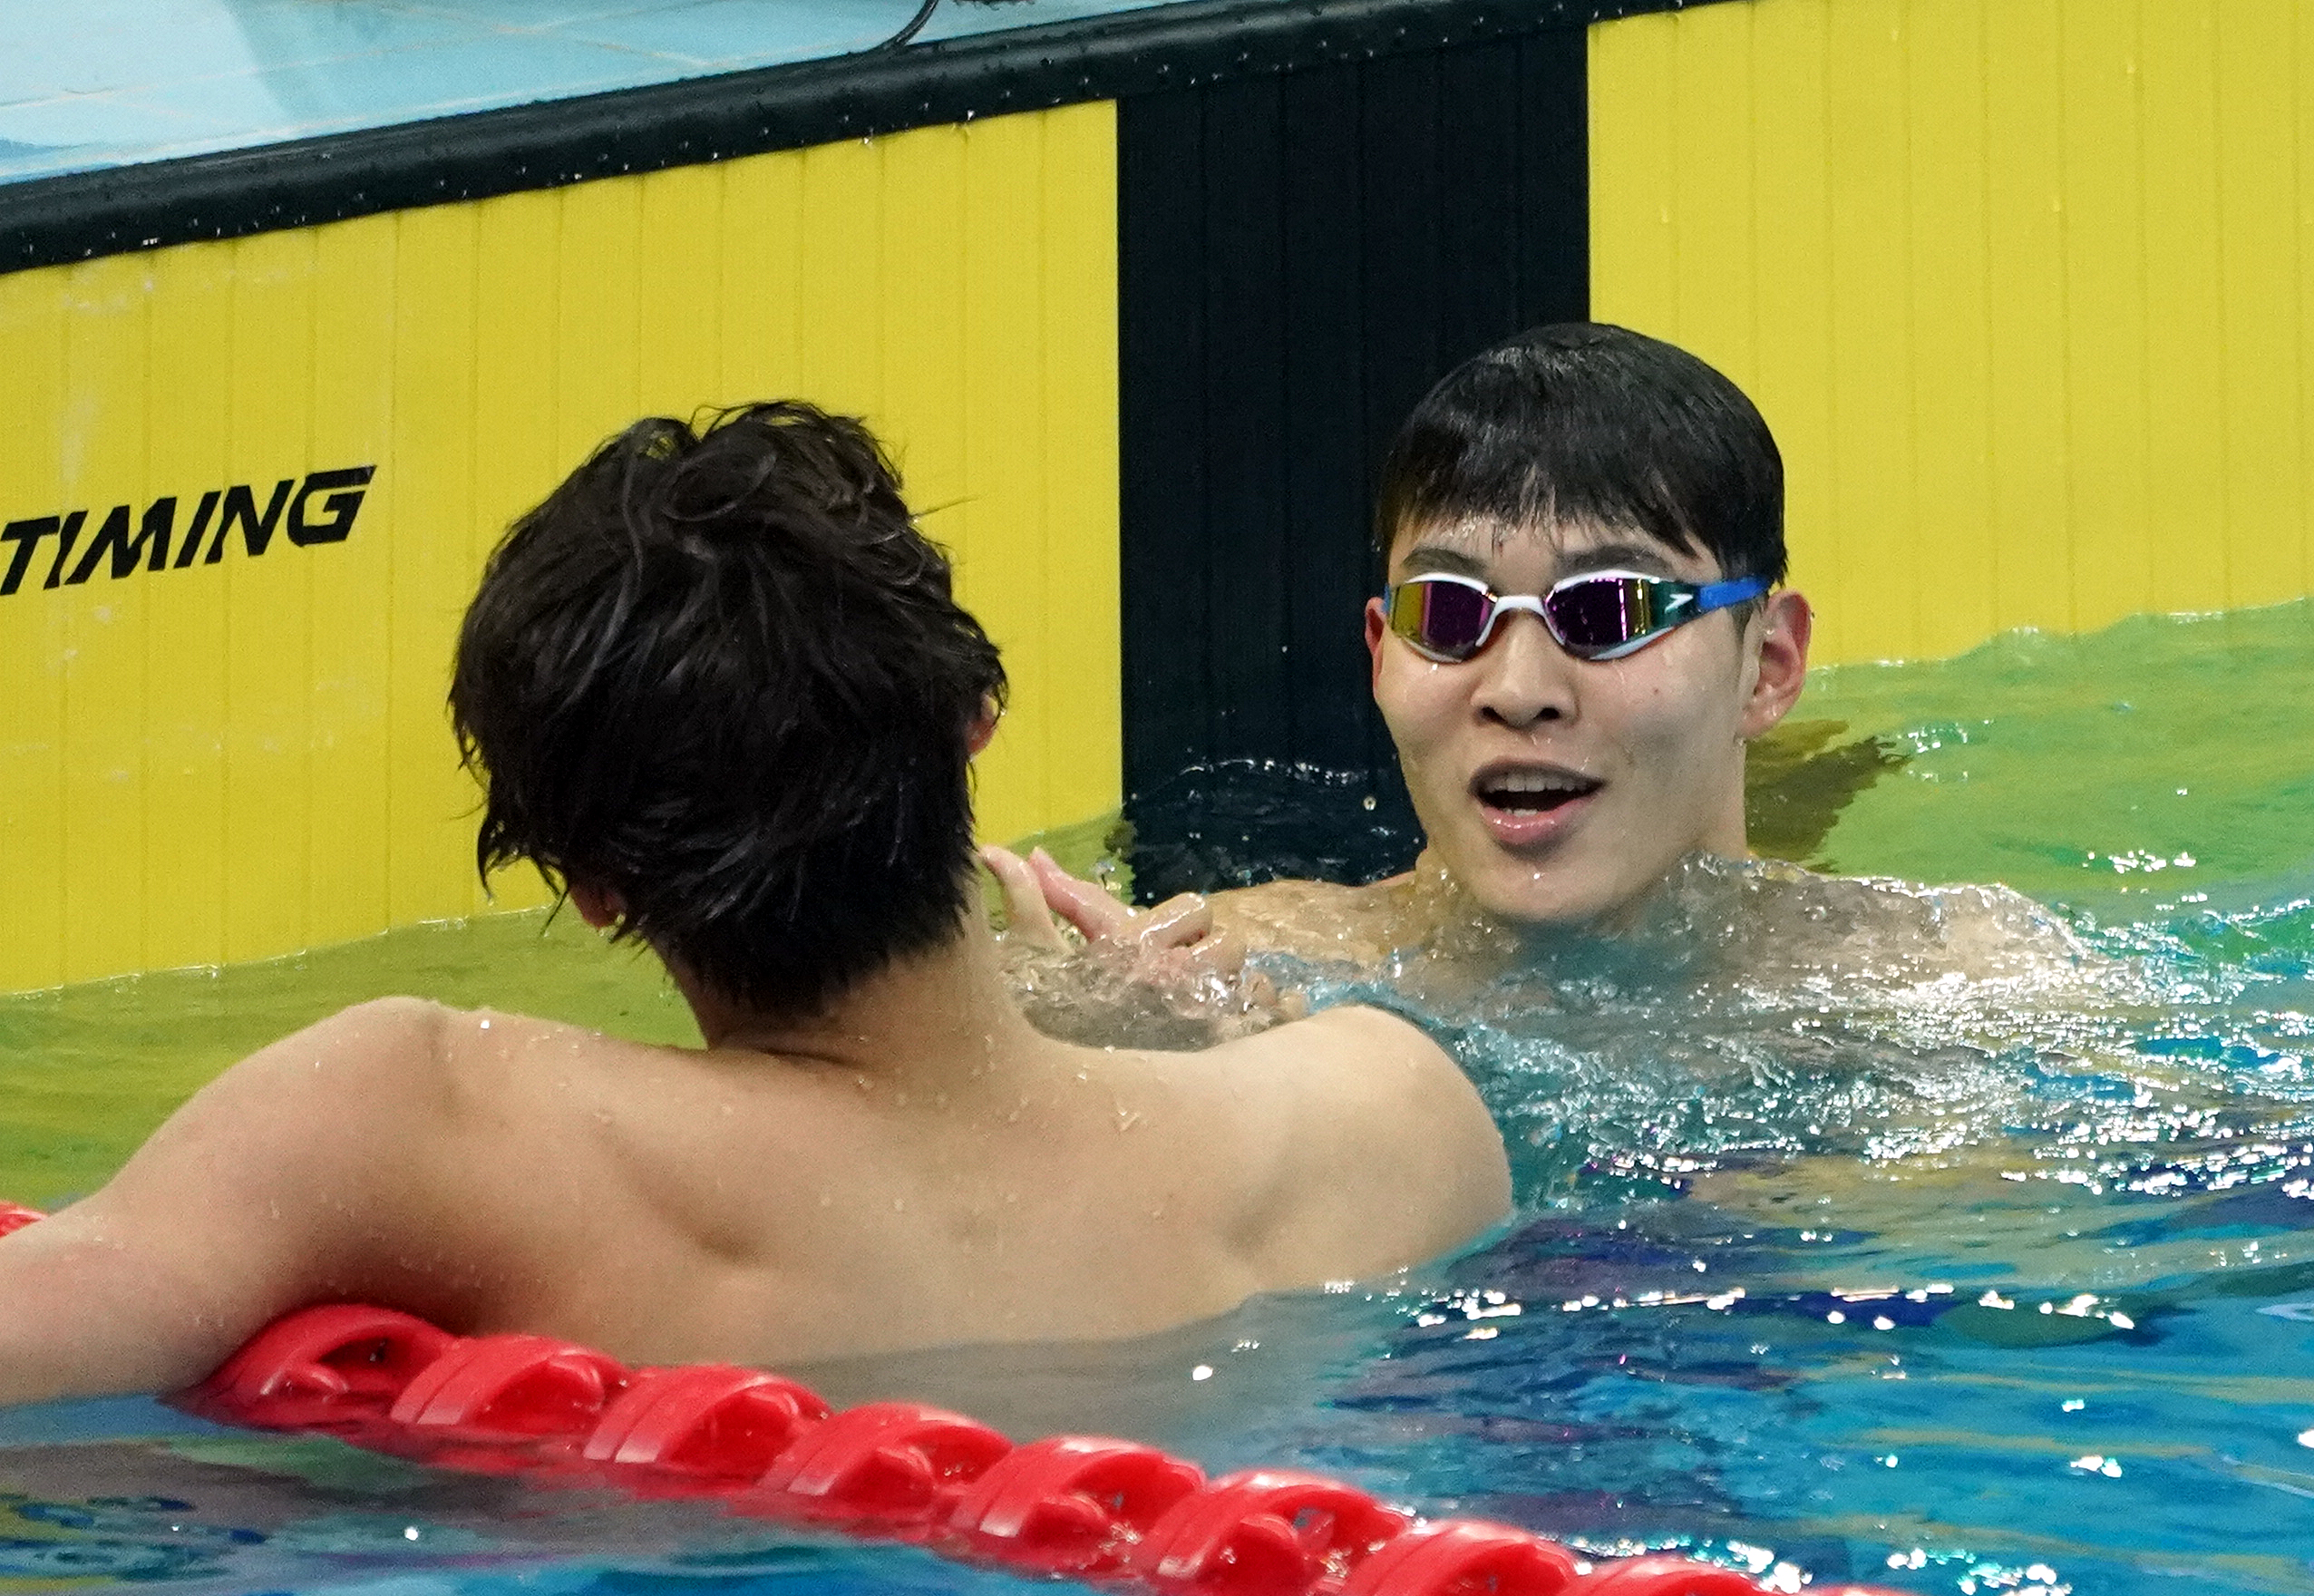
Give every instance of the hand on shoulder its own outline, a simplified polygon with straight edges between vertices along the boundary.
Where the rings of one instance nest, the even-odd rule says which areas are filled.
[[[1093,882],[1070,875],[1040,849],[1026,859],[1000,847],[987,846],[981,856],[1003,890],[1016,996],[1038,1028],[1073,1040],[1172,1047],[1200,1046],[1259,1032],[1305,1011],[1298,995],[1281,995],[1265,975],[1246,968],[1247,947],[1241,936],[1216,926],[1212,906],[1202,894],[1182,894],[1148,910],[1135,909]]]

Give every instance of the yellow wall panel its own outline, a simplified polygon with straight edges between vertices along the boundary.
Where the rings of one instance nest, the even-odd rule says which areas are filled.
[[[797,325],[803,314],[800,290],[802,238],[799,228],[802,165],[802,161],[740,161],[719,166],[723,194],[718,305],[723,336],[718,352],[724,394],[776,393],[797,372]]]
[[[143,924],[141,786],[146,658],[138,582],[119,592],[105,572],[85,586],[69,580],[100,537],[107,513],[96,484],[120,482],[141,513],[146,498],[147,418],[138,379],[147,338],[147,311],[139,261],[110,258],[75,268],[65,355],[66,402],[81,446],[67,449],[63,487],[66,501],[91,512],[74,536],[69,528],[42,549],[25,585],[63,582],[48,601],[61,609],[66,644],[63,654],[63,789],[78,800],[66,805],[62,848],[75,889],[64,902],[63,939],[68,959],[133,966],[141,961]]]
[[[1668,151],[1677,152],[1669,170],[1675,199],[1670,240],[1674,300],[1691,316],[1710,326],[1709,341],[1727,361],[1748,366],[1756,364],[1755,259],[1751,196],[1755,122],[1751,74],[1711,70],[1712,62],[1747,57],[1753,15],[1744,7],[1727,7],[1699,19],[1696,28],[1672,30],[1674,89],[1667,108]],[[1687,229],[1743,243],[1743,248],[1724,257],[1677,247]]]
[[[1906,167],[1909,259],[1936,261],[1937,269],[1909,272],[1913,467],[1920,503],[1911,526],[1917,560],[1934,579],[1915,607],[1913,647],[1930,657],[1960,651],[1997,629],[1998,549],[1994,540],[1992,433],[1984,401],[1993,358],[1986,311],[1989,263],[1984,169],[1988,140],[1984,83],[1985,28],[1982,5],[1953,6],[1940,27],[1914,31],[1908,41],[1905,92],[1908,105],[1937,105],[1940,116],[1911,122]],[[1828,447],[1820,433],[1808,449]]]
[[[1986,63],[2011,63],[1986,73],[1987,313],[1990,356],[1984,401],[1991,429],[1995,627],[2066,629],[2076,626],[2066,495],[2063,195],[2060,143],[2063,118],[2055,83],[2061,56],[2056,0],[1986,5]],[[1868,639],[1860,653],[1869,656],[1901,652]]]
[[[1051,657],[1043,677],[1051,695],[1043,766],[1046,780],[1044,813],[1056,816],[1092,816],[1114,807],[1123,731],[1115,706],[1123,668],[1119,628],[1112,621],[1121,605],[1120,547],[1108,521],[1085,520],[1084,506],[1114,503],[1119,471],[1119,378],[1113,345],[1099,358],[1073,357],[1055,330],[1084,303],[1114,303],[1117,289],[1118,253],[1101,223],[1117,214],[1116,162],[1104,157],[1100,131],[1108,108],[1085,105],[1060,112],[1047,127],[1042,224],[1047,284],[1043,356],[1045,512],[1041,559],[1049,575],[1043,638]]]
[[[1949,654],[2008,627],[2092,628],[2140,610],[2212,608],[2289,598],[2308,590],[2314,465],[2304,442],[2314,185],[2314,83],[2295,0],[1747,0],[1607,23],[1590,32],[1594,315],[1682,342],[1723,367],[1758,399],[1785,450],[1794,580],[1818,600],[1820,660]]]
[[[640,184],[639,250],[637,277],[637,413],[688,415],[695,406],[726,398],[718,351],[723,342],[720,229],[722,225],[724,186],[720,170],[713,165],[675,169]]]
[[[2199,532],[2196,559],[2165,562],[2165,592],[2174,608],[2215,610],[2227,604],[2226,543],[2222,531],[2226,478],[2218,422],[2222,414],[2221,269],[2223,253],[2220,229],[2213,6],[2143,0],[2139,10],[2146,229],[2144,244],[2148,298],[2161,309],[2145,325],[2149,373],[2148,503],[2154,521],[2170,537],[2189,527]]]
[[[2229,607],[2267,603],[2299,595],[2305,580],[2300,454],[2305,448],[2299,327],[2288,311],[2296,309],[2301,204],[2290,122],[2253,109],[2293,105],[2295,33],[2303,25],[2301,5],[2222,5],[2212,8],[2218,129],[2216,163],[2222,258],[2219,277],[2223,399],[2222,432]]]
[[[801,304],[812,308],[798,318],[796,385],[830,408],[871,415],[881,411],[882,227],[884,146],[877,141],[853,141],[802,151],[802,179],[796,228],[801,242]],[[1013,180],[1033,183],[1033,173],[1021,172]]]
[[[64,667],[70,645],[63,606],[38,598],[37,542],[0,541],[0,589],[12,578],[23,586],[0,599],[15,607],[0,633],[0,667],[11,687],[7,714],[0,719],[0,859],[7,861],[12,911],[0,915],[0,959],[27,984],[49,984],[64,978],[65,793],[63,774]],[[5,341],[10,393],[18,395],[26,414],[0,427],[0,480],[21,496],[0,513],[7,521],[44,517],[63,506],[67,431],[66,329],[72,317],[72,271],[49,272],[31,293],[0,296],[0,341]]]
[[[190,572],[225,609],[228,645],[220,665],[227,683],[225,841],[226,959],[238,962],[303,946],[306,941],[305,866],[310,855],[314,798],[310,779],[311,618],[306,563],[269,549],[270,558],[246,559],[253,535],[246,521],[221,530],[222,560]],[[251,501],[260,516],[269,512],[280,481],[306,463],[324,465],[310,455],[316,241],[312,230],[258,236],[237,242],[224,401],[231,414],[227,477],[252,487]],[[190,595],[152,584],[156,602]]]
[[[314,795],[306,875],[306,944],[346,940],[388,922],[388,856],[373,840],[387,835],[390,754],[386,693],[392,647],[388,608],[376,601],[392,582],[391,545],[386,540],[355,537],[334,548],[329,561],[308,560],[298,569],[309,603],[309,779]],[[316,234],[309,456],[317,462],[371,463],[387,458],[394,402],[394,325],[372,308],[391,300],[400,253],[395,217],[373,217]]]
[[[640,305],[642,190],[661,173],[651,178],[626,177],[553,191],[560,209],[554,268],[557,281],[554,340],[556,358],[554,456],[572,464],[586,456],[611,429],[640,414]],[[522,285],[509,281],[507,291],[520,292]]]
[[[2307,391],[2314,383],[2314,204],[2302,202],[2296,208],[2291,258],[2296,269],[2295,343],[2301,375],[2299,502],[2314,505],[2314,449],[2304,438],[2303,426],[2314,423],[2314,396]],[[2294,73],[2290,91],[2298,105],[2314,102],[2314,25],[2294,12],[2291,59]],[[2295,119],[2294,167],[2302,184],[2314,169],[2314,116],[2301,114]],[[2302,590],[2314,590],[2314,530],[2300,540],[2300,579]]]
[[[513,315],[551,295],[485,296],[484,282],[497,287],[508,229],[541,216],[551,219],[550,200],[527,195],[485,207],[444,207],[396,216],[396,311],[391,319],[393,378],[396,391],[444,394],[442,404],[396,404],[388,418],[388,446],[365,513],[412,535],[385,539],[389,578],[376,598],[387,612],[390,648],[386,669],[387,924],[405,924],[472,907],[472,832],[457,822],[473,805],[473,790],[444,755],[442,705],[455,622],[471,587],[486,524],[476,494],[480,463],[528,473],[550,469],[551,449],[541,442],[527,458],[515,451],[527,428],[535,436],[552,386],[551,351],[535,352],[510,372],[504,366],[520,346],[493,344]],[[419,461],[428,469],[404,473],[401,463]]]
[[[908,159],[887,163],[875,258],[882,262],[879,389],[886,413],[917,418],[899,445],[897,461],[913,504],[931,535],[945,541],[954,536],[967,475],[964,413],[966,284],[954,264],[964,259],[967,197],[966,191],[967,131],[959,127],[928,131]]]
[[[791,395],[866,414],[899,460],[929,529],[955,552],[961,588],[1006,653],[1015,708],[977,775],[983,832],[1002,838],[1091,819],[1118,804],[1114,110],[1093,105],[0,277],[0,366],[12,375],[0,443],[0,521],[89,511],[55,589],[44,588],[60,539],[34,549],[20,591],[0,598],[0,662],[13,686],[0,743],[0,861],[12,912],[0,921],[0,991],[161,966],[258,958],[414,921],[540,900],[526,873],[485,896],[472,876],[475,790],[459,771],[442,706],[457,626],[482,560],[508,521],[635,416]],[[110,553],[83,583],[68,579],[113,506],[175,494],[180,535],[205,493],[243,484],[261,513],[279,482],[362,464],[377,468],[348,539],[293,544],[286,501],[258,557],[238,522],[213,564],[214,516],[191,561],[115,576]]]
[[[963,268],[975,282],[987,285],[966,308],[964,340],[966,365],[989,378],[965,394],[962,418],[967,472],[949,535],[960,552],[958,573],[962,599],[1000,637],[1011,638],[1006,661],[1018,698],[1023,685],[1070,667],[1052,657],[1045,635],[1050,571],[1042,553],[1047,515],[1044,417],[1047,404],[1038,343],[1045,286],[1036,268],[1043,244],[1038,190],[1045,177],[1042,125],[1015,119],[1001,133],[1008,159],[987,172],[967,170]],[[998,835],[1030,831],[1029,817],[1044,809],[1050,722],[1015,711],[998,735],[998,744],[1015,765],[984,773],[977,793],[982,815]]]
[[[1752,212],[1745,237],[1755,257],[1755,316],[1750,344],[1754,364],[1728,368],[1751,372],[1763,396],[1787,458],[1829,459],[1835,422],[1831,319],[1820,313],[1833,290],[1832,197],[1823,150],[1827,133],[1823,69],[1826,33],[1822,15],[1833,0],[1809,0],[1775,7],[1734,7],[1750,27],[1746,70],[1754,79],[1754,161],[1745,184]],[[1823,539],[1836,535],[1833,474],[1827,471],[1787,476],[1787,513],[1793,524],[1817,528]],[[1835,647],[1852,613],[1836,587],[1838,562],[1828,558],[1809,576],[1823,612],[1818,624],[1823,646]],[[1594,30],[1593,71],[1600,69],[1599,48],[1609,42]],[[1762,244],[1763,229],[1775,230],[1775,248]],[[1594,228],[1595,242],[1616,229]],[[1594,281],[1609,281],[1606,272],[1594,268]]]
[[[219,387],[229,352],[235,251],[221,246],[189,254],[171,268],[169,293],[153,292],[151,260],[143,258],[150,316],[144,381],[149,467],[145,483],[179,498],[170,570],[118,586],[167,583],[186,592],[140,598],[147,614],[143,856],[145,861],[145,967],[170,967],[221,961],[225,956],[225,746],[228,695],[222,667],[229,635],[217,571],[178,568],[204,495],[228,485],[231,414]],[[20,618],[0,610],[0,640],[15,630]]]
[[[2123,331],[2145,327],[2144,181],[2135,158],[2138,36],[2136,8],[2103,0],[2065,0],[2058,14],[2061,127],[2057,196],[2062,238],[2066,390],[2069,412],[2067,515],[2073,615],[2107,618],[2161,607],[2153,526],[2146,507],[2147,385],[2144,340]]]
[[[1852,628],[1868,608],[1887,648],[1908,655],[1918,650],[1920,529],[1911,448],[1915,338],[1905,287],[1911,276],[1909,151],[1915,113],[1906,95],[1904,0],[1836,0],[1827,8],[1827,181],[1833,199],[1829,304],[1837,446],[1831,466],[1833,526],[1816,563],[1833,566],[1838,600],[1829,610]]]
[[[1593,285],[1616,284],[1624,302],[1648,307],[1660,317],[1679,317],[1674,197],[1677,177],[1673,134],[1677,87],[1676,26],[1669,15],[1651,15],[1629,20],[1612,30],[1591,29],[1589,44],[1590,75],[1595,83],[1611,73],[1614,92],[1591,94],[1590,102],[1590,184],[1595,194],[1612,195],[1618,202],[1612,228],[1593,227],[1590,242]]]

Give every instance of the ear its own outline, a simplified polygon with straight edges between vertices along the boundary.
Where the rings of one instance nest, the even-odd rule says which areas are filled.
[[[569,885],[569,899],[587,925],[598,930],[614,926],[625,917],[626,910],[622,900],[617,892],[573,882]]]
[[[1803,594],[1787,589],[1770,594],[1752,624],[1760,629],[1755,677],[1744,712],[1741,735],[1747,740],[1758,737],[1776,725],[1795,704],[1804,687],[1813,622],[1812,608]]]
[[[1371,665],[1370,686],[1377,683],[1382,665],[1382,650],[1388,633],[1386,615],[1381,598],[1371,598],[1366,600],[1364,614],[1365,641],[1369,652]]]
[[[1002,710],[994,695],[984,698],[981,713],[972,725],[967,736],[968,757],[977,757],[993,739],[1001,719]]]

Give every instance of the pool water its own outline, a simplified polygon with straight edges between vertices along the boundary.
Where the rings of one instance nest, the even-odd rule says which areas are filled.
[[[2005,881],[2035,901],[1990,907],[2026,934],[1985,980],[1942,981],[1920,948],[1972,901],[1897,887],[1825,884],[1766,867],[1691,870],[1623,945],[1549,955],[1477,986],[1292,969],[1327,997],[1365,997],[1416,1011],[1456,1048],[1504,1124],[1522,1200],[1518,1219],[1471,1256],[1343,1292],[1258,1300],[1227,1318],[1124,1346],[957,1351],[797,1371],[840,1401],[900,1394],[956,1405],[1025,1435],[1070,1427],[1122,1431],[1180,1449],[1214,1470],[1269,1461],[1333,1471],[1416,1508],[1502,1517],[1607,1552],[1685,1546],[1792,1585],[1801,1570],[1930,1592],[2314,1591],[2314,609],[2303,604],[2216,618],[2134,621],[2082,640],[2011,636],[1946,664],[1831,669],[1756,762],[1753,813],[1763,848],[1827,869],[1922,882]],[[429,1474],[319,1442],[238,1435],[134,1400],[0,1413],[0,1591],[167,1582],[211,1591],[999,1590],[1015,1582],[899,1551],[839,1546],[706,1513]],[[0,1193],[52,1203],[90,1188],[188,1091],[238,1055],[329,1008],[389,989],[528,1008],[655,1038],[689,1036],[689,1019],[653,968],[537,916],[407,932],[267,966],[156,977],[0,1001]],[[1250,774],[1216,879],[1244,879],[1254,843],[1308,851]],[[1378,821],[1365,858],[1404,846]]]

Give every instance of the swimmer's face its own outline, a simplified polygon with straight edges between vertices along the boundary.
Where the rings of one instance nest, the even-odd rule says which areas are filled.
[[[1532,613],[1502,614],[1482,651],[1463,663],[1437,664],[1390,632],[1377,599],[1365,616],[1375,696],[1395,739],[1415,805],[1436,856],[1487,912],[1506,920],[1541,926],[1610,929],[1628,918],[1683,856],[1697,851],[1743,856],[1745,744],[1777,723],[1797,696],[1804,672],[1810,611],[1799,594],[1773,593],[1760,613],[1722,610],[1675,628],[1619,660],[1589,663],[1564,653]],[[1615,569],[1702,584],[1726,576],[1712,556],[1673,549],[1636,530],[1578,524],[1528,530],[1475,521],[1402,530],[1392,550],[1388,580],[1439,570],[1478,578],[1499,595],[1541,594],[1567,576]]]

